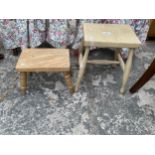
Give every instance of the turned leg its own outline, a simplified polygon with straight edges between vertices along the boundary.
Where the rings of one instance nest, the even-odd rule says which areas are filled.
[[[21,72],[20,75],[20,89],[23,95],[24,94],[26,93],[27,85],[27,73],[25,72]]]
[[[88,46],[85,50],[84,56],[83,57],[80,63],[78,76],[76,85],[75,90],[76,91],[79,89],[80,83],[84,74],[85,70],[88,57],[89,53],[89,49]]]
[[[134,93],[138,91],[145,83],[149,81],[149,80],[155,73],[155,58],[149,67],[138,81],[134,84],[130,90],[131,93]]]
[[[123,75],[122,84],[120,91],[120,92],[122,95],[125,91],[125,87],[127,83],[129,76],[132,64],[133,52],[135,51],[132,49],[130,49],[128,54],[128,58],[126,63],[125,66]]]
[[[64,76],[67,86],[71,93],[74,93],[74,88],[71,78],[70,72],[64,72]]]

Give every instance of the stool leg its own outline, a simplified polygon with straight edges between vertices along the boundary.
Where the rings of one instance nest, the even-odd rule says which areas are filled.
[[[77,81],[75,89],[76,92],[79,88],[80,84],[80,83],[85,71],[87,61],[89,53],[89,48],[87,48],[86,47],[85,52],[80,65],[79,70]]]
[[[64,72],[64,76],[67,86],[71,93],[74,93],[74,88],[71,78],[70,72]]]
[[[22,94],[24,95],[26,93],[27,85],[27,73],[25,72],[21,72],[20,75],[20,89]]]
[[[155,58],[149,67],[145,72],[140,78],[130,89],[130,93],[134,93],[138,91],[145,83],[149,81],[151,77],[155,74]]]
[[[120,91],[120,92],[122,95],[125,91],[125,87],[127,83],[129,76],[132,64],[133,52],[134,52],[133,49],[130,49],[128,55],[127,61],[125,65],[124,73],[123,74],[122,85]]]
[[[114,52],[114,60],[117,61],[118,61],[118,57],[119,49],[116,49]],[[112,66],[114,69],[117,65],[118,64],[113,64]]]

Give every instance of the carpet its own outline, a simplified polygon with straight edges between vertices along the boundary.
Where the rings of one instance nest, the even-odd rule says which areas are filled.
[[[141,48],[136,50],[131,73],[127,86],[127,90],[124,96],[120,95],[119,91],[121,83],[122,73],[121,68],[118,66],[114,68],[110,65],[88,65],[85,74],[78,92],[72,95],[69,92],[67,88],[62,74],[48,73],[32,73],[29,77],[29,88],[25,96],[21,96],[19,89],[19,75],[16,71],[15,68],[18,58],[11,55],[9,51],[1,50],[1,53],[5,53],[5,59],[0,62],[0,134],[5,135],[65,135],[109,135],[132,135],[151,134],[155,134],[155,78],[153,77],[139,92],[132,95],[128,90],[134,84],[151,62],[155,56],[154,52],[155,50],[155,44],[149,43],[145,43]],[[74,84],[76,82],[78,70],[76,58],[72,57],[71,59]],[[105,50],[105,52],[92,53],[90,56],[102,57],[114,54]]]

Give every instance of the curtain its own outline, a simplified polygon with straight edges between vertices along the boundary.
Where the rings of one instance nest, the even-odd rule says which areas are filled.
[[[73,49],[78,49],[81,45],[81,44],[83,37],[83,33],[82,29],[83,27],[83,23],[87,22],[88,23],[105,23],[126,24],[130,24],[133,29],[141,41],[142,42],[146,41],[147,34],[149,27],[149,20],[143,19],[77,19],[79,20],[71,19],[53,19],[47,20],[43,19],[33,19],[29,20],[23,19],[18,19],[14,20],[8,19],[3,19],[1,20],[0,21],[0,32],[1,40],[5,49],[11,49],[19,47],[24,48],[30,47],[34,48],[46,41],[54,47],[57,48],[63,48],[70,47]],[[48,24],[47,23],[48,20]]]

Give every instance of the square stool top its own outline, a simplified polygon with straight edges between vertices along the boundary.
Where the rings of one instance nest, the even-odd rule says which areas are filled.
[[[84,26],[84,46],[89,46],[104,47],[108,47],[125,48],[136,48],[140,46],[141,44],[135,33],[130,26],[131,25],[117,24],[91,24],[85,23]]]
[[[42,48],[38,49],[37,48],[35,49],[27,49],[23,50],[20,56],[16,66],[16,70],[22,72],[50,72],[50,71],[54,72],[69,71],[70,69],[70,61],[69,50],[67,49],[46,49]]]

